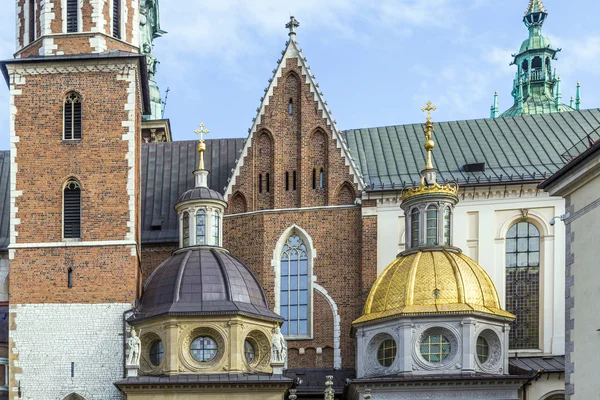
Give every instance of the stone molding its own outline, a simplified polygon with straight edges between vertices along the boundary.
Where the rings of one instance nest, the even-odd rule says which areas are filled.
[[[331,307],[333,315],[334,323],[333,339],[334,347],[334,369],[340,369],[341,367],[342,361],[340,344],[342,339],[340,338],[341,332],[340,323],[341,319],[339,314],[337,305],[333,299],[329,294],[325,288],[313,281],[313,288],[325,297]]]

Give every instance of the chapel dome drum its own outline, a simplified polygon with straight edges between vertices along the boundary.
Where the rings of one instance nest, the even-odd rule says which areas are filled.
[[[373,285],[365,305],[363,315],[353,323],[358,323],[398,316],[412,316],[438,314],[475,314],[514,318],[514,316],[501,308],[500,298],[490,277],[480,265],[457,249],[445,247],[437,249],[417,249],[404,252],[388,265]]]

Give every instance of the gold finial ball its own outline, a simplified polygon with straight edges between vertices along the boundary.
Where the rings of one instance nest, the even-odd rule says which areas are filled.
[[[435,146],[435,144],[433,140],[429,139],[425,141],[424,148],[428,151],[432,151]]]
[[[206,149],[206,145],[204,141],[202,141],[198,143],[198,151],[200,152],[204,152]]]

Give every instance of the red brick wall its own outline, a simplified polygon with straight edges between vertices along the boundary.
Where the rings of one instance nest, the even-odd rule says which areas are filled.
[[[274,212],[227,216],[224,222],[224,246],[249,266],[257,276],[264,288],[272,308],[275,303],[275,271],[271,264],[275,247],[286,229],[295,224],[305,230],[312,239],[317,255],[314,260],[313,273],[317,278],[316,283],[324,287],[337,305],[341,320],[341,348],[343,367],[353,368],[354,364],[354,345],[349,335],[352,321],[360,316],[363,304],[358,294],[361,290],[361,245],[362,237],[361,208],[351,207],[287,212]],[[288,341],[289,348],[312,348],[333,346],[333,331],[329,328],[333,323],[332,310],[320,293],[313,291],[314,301],[314,340],[306,341]],[[304,362],[297,358],[298,366]]]
[[[257,179],[259,166],[261,162],[257,148],[260,142],[260,133],[266,130],[272,135],[274,148],[274,166],[272,190],[274,191],[274,208],[277,209],[339,204],[338,191],[328,188],[339,188],[342,183],[347,182],[353,187],[353,192],[358,193],[352,176],[326,122],[322,111],[318,110],[314,97],[296,59],[287,59],[282,74],[273,90],[272,95],[254,135],[249,150],[231,193],[241,192],[247,200],[247,211],[254,211],[265,207],[263,202],[258,200]],[[312,172],[315,166],[323,164],[325,175],[325,189],[314,191],[312,187]],[[296,191],[293,190],[293,171],[296,171],[297,179]],[[285,179],[287,171],[289,175],[289,190],[286,190]],[[293,111],[290,117],[288,107],[292,98]],[[353,201],[344,204],[353,204]]]
[[[260,187],[259,185],[258,198],[258,209],[272,209],[273,207],[274,196],[273,185],[273,164],[274,160],[273,147],[273,142],[271,136],[266,130],[260,133],[258,140],[258,152],[259,156],[257,160],[257,170],[255,174],[255,179],[263,181]]]
[[[172,252],[178,248],[178,246],[174,244],[172,245],[167,245],[145,246],[142,249],[141,270],[142,268],[142,281],[144,285],[146,281],[155,269],[172,254]]]

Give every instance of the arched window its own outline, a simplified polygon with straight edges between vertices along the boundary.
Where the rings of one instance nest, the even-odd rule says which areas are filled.
[[[443,221],[443,240],[445,245],[449,246],[451,243],[450,236],[451,238],[451,211],[449,206],[448,206],[444,208]]]
[[[67,0],[66,11],[66,19],[67,17],[66,23],[67,33],[71,33],[78,32],[78,0]]]
[[[319,186],[322,190],[324,187],[324,172],[323,168],[321,168],[319,174]]]
[[[220,246],[220,215],[219,211],[215,210],[213,216],[213,228],[212,226],[213,245],[218,246]]]
[[[113,36],[116,38],[121,38],[121,1],[119,0],[113,0]]]
[[[63,137],[65,140],[82,139],[82,107],[81,98],[79,94],[75,92],[70,92],[66,97],[64,101],[63,119],[64,123],[64,135]]]
[[[259,174],[258,177],[258,189],[259,193],[262,193],[263,189],[263,187],[262,174]]]
[[[316,189],[316,168],[313,168],[312,175],[312,186],[313,190]]]
[[[183,247],[185,247],[189,246],[189,214],[188,212],[184,212],[182,216],[183,243]]]
[[[419,246],[419,241],[420,231],[419,233],[420,214],[419,209],[415,207],[415,208],[412,209],[411,214],[411,248],[415,248]]]
[[[196,245],[206,245],[206,210],[199,210],[196,214]]]
[[[288,239],[282,250],[280,264],[281,269],[280,302],[280,314],[285,320],[281,328],[283,334],[287,336],[305,336],[309,334],[309,324],[308,320],[309,310],[309,273],[307,248],[300,236],[294,233]]]
[[[522,66],[522,71],[523,73],[527,73],[529,69],[529,64],[528,60],[524,60],[522,63],[521,68]]]
[[[530,222],[516,222],[508,231],[506,238],[506,309],[517,317],[510,331],[510,349],[539,349],[539,311],[540,305],[539,301],[540,293],[539,289],[540,261],[540,233],[536,226]]]
[[[81,188],[79,182],[75,180],[70,180],[65,184],[63,196],[63,238],[81,238]]]
[[[541,69],[542,67],[542,59],[538,56],[537,56],[533,58],[531,66],[533,70]]]
[[[427,209],[427,215],[426,224],[427,222],[426,231],[427,236],[426,241],[427,245],[437,245],[438,243],[437,237],[438,227],[438,212],[437,207],[433,206],[429,206]]]
[[[293,101],[291,98],[289,101],[288,108],[288,112],[289,116],[292,116],[293,114]]]

